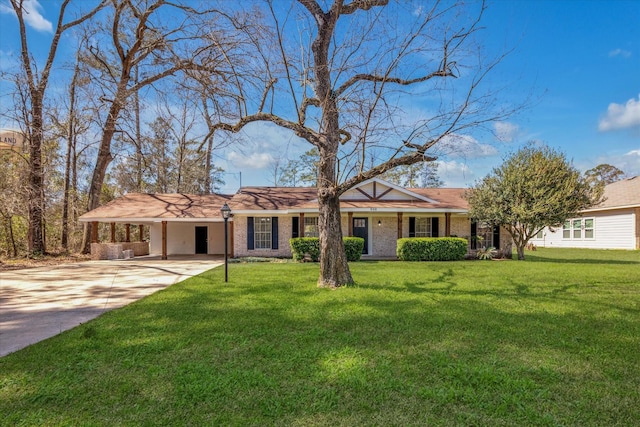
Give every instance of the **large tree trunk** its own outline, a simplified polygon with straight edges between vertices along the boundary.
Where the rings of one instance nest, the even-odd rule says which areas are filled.
[[[61,245],[64,251],[68,251],[69,247],[68,242],[69,217],[71,190],[71,170],[72,152],[75,152],[75,93],[77,81],[77,77],[79,72],[79,64],[76,63],[70,87],[69,100],[68,125],[67,134],[67,147],[65,161],[64,188],[63,202],[62,223]]]
[[[121,108],[117,103],[113,103],[111,107],[106,121],[95,167],[93,173],[91,183],[89,190],[87,211],[91,211],[99,206],[102,189],[107,168],[113,159],[110,149],[112,140],[116,129],[116,124]],[[82,253],[86,254],[90,252],[91,223],[86,223],[85,229],[83,236]]]
[[[332,188],[319,188],[318,194],[319,198],[319,221],[320,263],[320,275],[318,281],[318,287],[329,287],[333,288],[354,283],[347,261],[342,238],[340,207],[339,206],[339,196]]]
[[[29,175],[29,183],[28,192],[29,196],[28,205],[29,220],[28,241],[30,254],[42,254],[46,252],[43,233],[43,184],[42,147],[43,136],[42,127],[42,99],[40,95],[37,91],[31,91],[32,103],[32,117],[33,121],[31,125],[31,131],[29,144],[30,148],[29,159],[30,164]]]

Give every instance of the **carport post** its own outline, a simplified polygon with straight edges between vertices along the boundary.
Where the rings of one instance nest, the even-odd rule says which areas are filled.
[[[128,224],[125,224],[125,242],[130,242],[130,224],[126,223]]]
[[[231,214],[231,210],[226,202],[221,209],[221,213],[223,217],[224,221],[224,231],[225,229],[224,241],[225,271],[225,282],[228,282],[228,220]]]
[[[166,261],[167,257],[167,221],[162,221],[162,255],[161,259]]]
[[[93,221],[92,223],[91,221],[91,242],[94,243],[98,243],[98,223],[97,221]]]

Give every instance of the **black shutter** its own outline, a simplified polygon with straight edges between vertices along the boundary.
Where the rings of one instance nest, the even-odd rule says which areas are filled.
[[[496,249],[500,249],[500,226],[494,226],[493,233],[493,247]]]
[[[471,225],[471,249],[477,249],[477,238],[476,240],[477,234],[477,225],[476,221],[472,220]]]
[[[254,250],[254,217],[248,217],[247,220],[247,249],[250,250]]]
[[[434,237],[439,237],[439,218],[435,217],[434,217],[432,218],[431,219],[431,236]]]
[[[409,237],[415,237],[415,217],[409,217]]]
[[[299,218],[298,216],[294,216],[292,219],[292,238],[296,238],[299,237]]]
[[[272,228],[271,233],[272,231],[272,249],[278,249],[278,217],[272,217],[271,220]]]

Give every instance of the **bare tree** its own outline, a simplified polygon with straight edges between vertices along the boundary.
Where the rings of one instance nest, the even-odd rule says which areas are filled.
[[[66,251],[70,249],[69,241],[70,225],[74,224],[77,216],[78,192],[77,184],[78,178],[78,161],[81,154],[88,146],[80,147],[79,141],[88,131],[90,123],[86,114],[82,112],[81,98],[88,95],[86,91],[88,80],[83,75],[81,68],[80,55],[76,55],[76,60],[73,66],[73,72],[66,99],[62,99],[59,103],[60,107],[55,106],[48,111],[48,115],[53,127],[55,136],[64,141],[65,150],[64,161],[64,183],[62,205],[60,239],[62,249]]]
[[[255,44],[254,58],[265,61],[261,68],[262,95],[251,105],[241,104],[239,120],[219,127],[231,132],[237,132],[248,124],[257,121],[267,121],[290,131],[312,144],[319,152],[317,179],[321,257],[319,286],[335,287],[353,283],[343,248],[339,196],[355,185],[399,166],[437,159],[437,146],[447,145],[455,148],[459,135],[482,127],[490,121],[504,118],[508,111],[498,111],[494,93],[480,93],[481,83],[501,59],[500,55],[484,64],[487,57],[480,52],[475,39],[485,7],[483,2],[474,7],[450,2],[390,2],[386,0],[336,0],[329,2],[299,0],[287,10],[281,2],[267,1],[272,32],[245,33]],[[423,114],[409,114],[404,109],[419,99],[426,104]],[[275,35],[272,40],[265,40],[269,33]]]
[[[39,71],[29,47],[25,19],[25,15],[29,13],[25,6],[27,2],[23,0],[9,0],[18,20],[21,45],[21,64],[25,74],[29,97],[27,102],[30,107],[25,121],[29,146],[29,162],[30,167],[28,192],[29,230],[29,251],[33,253],[42,253],[46,251],[43,229],[43,213],[44,205],[42,152],[43,136],[43,102],[48,84],[52,66],[56,55],[61,36],[66,31],[81,24],[95,15],[105,5],[106,1],[101,1],[91,10],[81,13],[74,19],[65,23],[65,15],[67,7],[72,0],[64,0],[60,6],[57,24],[53,35],[44,67]]]
[[[103,82],[105,112],[103,131],[88,195],[88,210],[94,209],[100,205],[100,195],[107,169],[113,159],[111,143],[118,129],[118,121],[130,98],[139,91],[186,70],[199,70],[205,72],[214,72],[217,62],[217,47],[196,42],[203,39],[202,28],[196,17],[206,15],[212,25],[216,23],[211,10],[199,11],[189,6],[189,1],[182,4],[165,0],[143,0],[135,3],[128,0],[109,0],[112,7],[109,21],[96,34],[109,36],[102,40],[94,38],[95,43],[89,46],[90,57],[85,59],[94,65],[96,77]],[[90,224],[85,229],[83,252],[89,251]]]

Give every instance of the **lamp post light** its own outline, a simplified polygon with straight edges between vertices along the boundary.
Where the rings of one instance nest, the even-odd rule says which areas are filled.
[[[231,215],[231,210],[226,202],[221,209],[221,213],[224,220],[224,250],[225,278],[225,282],[228,282],[228,220]]]

